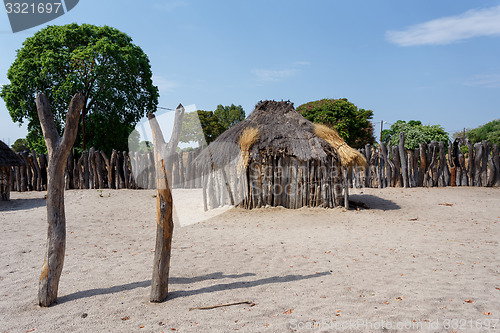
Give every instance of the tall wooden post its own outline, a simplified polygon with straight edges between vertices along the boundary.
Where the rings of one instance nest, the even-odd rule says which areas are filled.
[[[152,130],[156,171],[157,203],[157,226],[156,241],[152,280],[152,287],[150,297],[150,302],[161,302],[166,299],[168,292],[168,287],[169,267],[171,252],[171,246],[173,231],[173,205],[172,196],[169,184],[172,179],[171,174],[173,162],[173,156],[176,152],[176,148],[179,142],[184,109],[181,103],[176,110],[173,130],[171,138],[167,145],[165,141],[161,130],[154,114],[148,114],[149,122]]]
[[[404,146],[405,140],[404,132],[400,132],[399,135],[399,146],[398,144],[400,158],[401,166],[401,170],[404,188],[408,188],[408,176],[407,159],[405,150]]]
[[[61,138],[56,129],[48,101],[44,93],[39,93],[36,99],[37,110],[48,152],[48,173],[47,196],[47,216],[48,228],[46,254],[39,283],[38,299],[40,306],[48,307],[57,300],[58,285],[64,262],[66,239],[66,226],[64,204],[64,178],[68,155],[74,143],[77,134],[80,112],[84,104],[84,97],[80,94],[76,94],[71,101],[67,114],[63,137]]]

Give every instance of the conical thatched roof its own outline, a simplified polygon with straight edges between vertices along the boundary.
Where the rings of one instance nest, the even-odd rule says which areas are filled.
[[[285,155],[292,156],[300,160],[305,161],[313,159],[322,160],[333,157],[338,158],[337,153],[333,147],[324,140],[315,134],[313,123],[306,119],[295,110],[292,102],[260,101],[254,111],[244,120],[238,123],[223,133],[203,151],[196,160],[197,164],[206,167],[212,160],[216,167],[224,166],[238,158],[242,149],[240,139],[244,131],[250,129],[257,129],[258,137],[248,150],[248,154],[255,157],[259,154],[270,155]]]
[[[7,146],[4,142],[0,141],[0,167],[14,166],[18,166],[22,164],[22,162],[18,156]]]

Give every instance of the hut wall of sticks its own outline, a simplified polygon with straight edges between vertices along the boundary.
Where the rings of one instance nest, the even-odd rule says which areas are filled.
[[[15,166],[19,166],[23,163],[19,158],[4,142],[0,141],[0,194],[1,200],[7,201],[10,200],[11,178],[11,167]]]
[[[228,205],[233,205],[249,209],[269,206],[273,207],[280,206],[293,209],[303,207],[326,207],[331,208],[342,205],[344,200],[344,185],[342,167],[348,167],[356,164],[365,165],[366,161],[360,153],[346,145],[336,132],[324,126],[314,124],[303,117],[295,110],[292,102],[261,101],[247,118],[225,132],[200,153],[194,162],[203,172],[203,194],[205,210]]]

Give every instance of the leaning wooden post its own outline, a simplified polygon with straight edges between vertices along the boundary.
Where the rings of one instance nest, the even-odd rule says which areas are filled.
[[[152,280],[152,287],[150,297],[150,302],[162,302],[168,296],[168,287],[169,267],[171,252],[171,246],[173,231],[173,205],[172,196],[169,184],[172,179],[171,175],[172,167],[172,157],[176,152],[176,148],[179,142],[184,112],[184,107],[180,104],[176,110],[174,125],[172,135],[168,145],[165,141],[161,130],[154,114],[149,113],[148,117],[153,136],[154,154],[156,169],[157,205],[157,226],[156,241]]]
[[[37,110],[48,152],[48,162],[47,207],[47,216],[48,228],[46,254],[39,283],[38,299],[40,306],[48,307],[57,300],[58,285],[64,262],[66,235],[66,229],[64,205],[64,180],[67,158],[76,138],[80,113],[84,105],[84,97],[80,94],[76,94],[71,101],[67,114],[63,137],[61,138],[56,129],[48,101],[44,93],[39,93],[36,99]]]

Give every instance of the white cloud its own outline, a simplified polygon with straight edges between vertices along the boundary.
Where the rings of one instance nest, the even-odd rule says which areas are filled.
[[[294,69],[274,70],[259,69],[253,71],[255,75],[257,75],[258,79],[264,81],[279,81],[285,78],[293,76],[296,72],[298,70]]]
[[[167,1],[157,2],[153,3],[153,8],[157,9],[158,10],[170,12],[180,7],[183,7],[188,5],[186,1],[180,0],[170,0],[172,1]]]
[[[310,63],[306,61],[296,61],[288,68],[278,70],[266,69],[257,69],[252,71],[257,77],[261,81],[271,82],[280,81],[287,78],[291,77],[295,75],[299,72],[299,67],[302,66],[309,65]]]
[[[172,92],[175,88],[179,86],[176,82],[164,79],[163,77],[155,75],[152,76],[152,77],[154,85],[156,85],[160,91],[167,92]]]
[[[500,74],[488,74],[484,75],[477,75],[471,78],[464,83],[464,85],[469,86],[475,86],[487,88],[500,88]]]
[[[419,24],[411,26],[403,30],[395,31],[396,30],[387,31],[386,36],[387,40],[400,46],[431,45],[435,45],[448,44],[475,37],[500,35],[500,6],[483,9],[470,10],[460,15],[440,18]]]

